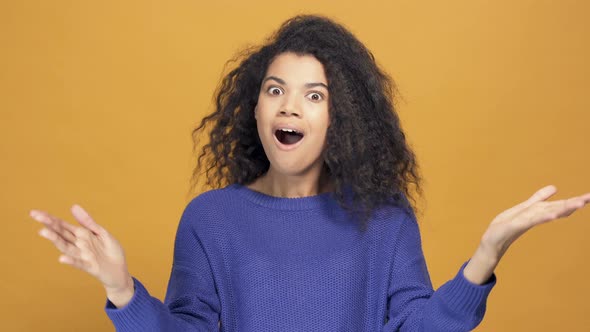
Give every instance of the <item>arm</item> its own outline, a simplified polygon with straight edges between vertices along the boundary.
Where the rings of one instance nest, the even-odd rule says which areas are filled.
[[[455,277],[433,292],[422,252],[419,231],[413,211],[408,210],[407,217],[403,220],[397,242],[389,292],[389,319],[384,331],[468,331],[476,327],[483,318],[487,297],[496,282],[496,277],[493,271],[512,243],[526,232],[535,226],[561,218],[567,217],[590,202],[590,193],[557,201],[546,201],[558,191],[554,186],[546,186],[537,191],[527,200],[499,214],[492,222],[482,237],[480,244],[471,259],[463,265]]]
[[[491,223],[481,239],[480,244],[471,260],[465,268],[465,276],[470,280],[476,283],[480,283],[488,278],[514,241],[535,226],[561,218],[567,217],[590,202],[590,193],[556,201],[546,201],[557,192],[557,187],[550,185],[540,189],[525,201],[499,214]]]
[[[454,278],[442,285],[437,291],[433,290],[422,249],[419,228],[413,213],[408,212],[403,220],[396,241],[388,295],[388,321],[384,327],[384,331],[471,331],[482,321],[486,308],[486,301],[489,294],[496,282],[496,277],[493,273],[488,280],[480,286],[466,279],[463,272],[468,262],[463,264]]]
[[[130,301],[124,306],[118,309],[108,298],[105,308],[106,313],[113,323],[117,331],[209,331],[218,330],[219,315],[221,308],[209,262],[201,242],[195,231],[193,222],[196,217],[189,204],[180,221],[177,232],[175,242],[173,265],[165,299],[163,303],[158,299],[151,296],[143,285],[137,279],[133,278],[135,291]]]

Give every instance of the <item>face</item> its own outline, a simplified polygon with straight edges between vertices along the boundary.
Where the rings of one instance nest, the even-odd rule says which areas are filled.
[[[329,123],[328,85],[323,66],[316,58],[310,55],[299,56],[293,53],[282,53],[275,58],[269,66],[262,82],[255,114],[258,132],[266,154],[274,171],[287,175],[303,175],[313,170],[320,171],[323,163],[323,154],[326,143],[326,134]]]

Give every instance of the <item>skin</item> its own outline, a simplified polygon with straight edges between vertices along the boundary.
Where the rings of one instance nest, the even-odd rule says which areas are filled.
[[[476,284],[482,284],[490,278],[494,270],[512,243],[529,230],[538,225],[562,218],[567,217],[590,202],[590,193],[556,201],[546,201],[557,192],[557,187],[550,185],[540,189],[525,201],[501,213],[495,217],[483,235],[479,246],[464,270],[465,278]]]
[[[329,96],[328,85],[323,66],[315,57],[309,55],[299,56],[293,53],[283,53],[275,58],[269,66],[262,82],[255,113],[258,132],[270,165],[268,172],[247,187],[272,196],[283,197],[300,197],[311,196],[329,190],[330,185],[321,173],[323,162],[323,154],[326,144],[326,135],[329,124]],[[305,133],[302,144],[294,150],[282,151],[275,142],[273,124],[291,124],[301,129]]]
[[[305,197],[331,190],[331,185],[322,172],[323,156],[329,119],[328,89],[319,85],[306,87],[306,83],[327,83],[322,64],[313,57],[287,53],[279,56],[270,64],[261,88],[255,113],[259,135],[271,165],[268,172],[247,186],[252,189],[272,196],[283,197]],[[39,235],[51,241],[61,253],[59,261],[84,271],[96,278],[102,283],[110,301],[119,308],[128,304],[134,293],[133,281],[129,272],[122,246],[108,231],[94,221],[92,217],[80,206],[73,205],[71,211],[79,225],[72,225],[42,210],[30,210],[30,216],[44,226]],[[535,226],[568,216],[590,202],[590,193],[556,201],[548,201],[558,190],[553,186],[547,186],[539,190],[529,198],[495,217],[483,235],[480,243],[464,270],[465,278],[475,284],[482,284],[487,281],[511,244],[526,232]],[[292,123],[305,132],[305,141],[296,149],[289,151],[281,151],[274,141],[272,127],[276,121]],[[268,79],[272,76],[281,80]]]

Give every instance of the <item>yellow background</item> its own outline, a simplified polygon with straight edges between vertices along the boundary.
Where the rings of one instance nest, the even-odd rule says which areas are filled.
[[[5,1],[0,4],[0,135],[2,220],[0,274],[0,328],[6,331],[106,331],[114,329],[103,310],[106,295],[98,282],[79,270],[57,263],[58,251],[37,233],[41,226],[27,216],[30,208],[44,209],[71,222],[70,205],[79,203],[124,244],[131,271],[157,297],[163,299],[170,271],[174,236],[180,215],[191,196],[187,194],[193,162],[190,130],[211,109],[211,98],[225,63],[239,48],[259,42],[288,18],[297,13],[319,13],[331,16],[351,29],[374,53],[381,66],[393,76],[403,96],[398,112],[423,168],[427,204],[421,217],[424,250],[435,288],[454,276],[462,262],[470,258],[489,222],[502,211],[522,201],[547,184],[558,186],[557,199],[589,191],[590,89],[589,4],[583,1],[358,1]],[[532,229],[514,244],[497,268],[498,284],[489,297],[487,315],[477,331],[588,331],[590,324],[589,288],[590,213],[581,210],[569,218]]]

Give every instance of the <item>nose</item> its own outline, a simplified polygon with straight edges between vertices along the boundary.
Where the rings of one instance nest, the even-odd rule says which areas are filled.
[[[301,115],[298,105],[296,105],[296,96],[285,97],[284,102],[281,106],[280,114],[283,115],[289,116],[293,115],[295,116],[299,116]]]
[[[288,116],[292,115],[299,116],[299,112],[296,111],[291,108],[288,109],[284,108],[280,111],[281,116],[282,115],[286,115]]]

